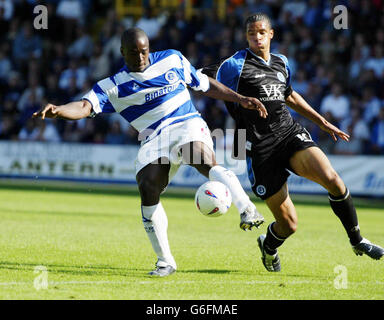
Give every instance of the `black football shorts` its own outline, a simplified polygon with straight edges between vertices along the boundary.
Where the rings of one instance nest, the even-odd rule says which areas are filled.
[[[306,128],[301,127],[299,131],[297,130],[292,134],[276,146],[268,157],[268,158],[259,163],[257,157],[251,154],[247,156],[247,167],[249,179],[254,193],[259,197],[264,200],[278,192],[287,180],[290,174],[289,170],[294,172],[290,166],[289,160],[295,152],[317,145],[312,139]]]

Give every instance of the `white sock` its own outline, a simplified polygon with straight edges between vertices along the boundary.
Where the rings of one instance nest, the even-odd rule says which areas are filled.
[[[149,206],[141,206],[144,227],[146,231],[153,248],[158,258],[157,266],[163,266],[170,265],[176,269],[177,268],[176,263],[171,253],[168,241],[167,233],[168,221],[166,214],[163,207],[160,201],[157,205]]]
[[[233,202],[236,207],[241,214],[244,210],[249,206],[251,202],[248,195],[246,194],[239,181],[236,175],[230,170],[218,165],[216,165],[210,169],[209,174],[209,179],[212,181],[217,181],[221,182],[227,186],[231,193]]]

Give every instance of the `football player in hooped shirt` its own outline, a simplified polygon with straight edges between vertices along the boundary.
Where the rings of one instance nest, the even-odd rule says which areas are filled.
[[[243,95],[256,97],[266,106],[268,114],[267,118],[260,117],[256,112],[239,107],[236,103],[226,103],[229,112],[235,120],[237,129],[246,129],[246,157],[249,177],[254,193],[266,202],[276,221],[268,225],[267,234],[259,237],[258,242],[262,255],[263,264],[268,271],[280,271],[281,267],[277,249],[297,229],[297,213],[288,193],[287,180],[289,174],[288,169],[297,174],[318,183],[328,191],[331,208],[341,221],[347,233],[354,252],[358,255],[365,254],[374,259],[380,259],[384,254],[383,248],[373,244],[361,236],[356,213],[349,191],[325,155],[312,139],[308,131],[292,118],[287,107],[288,106],[316,124],[323,130],[329,133],[335,141],[340,138],[348,142],[349,136],[327,121],[310,106],[291,86],[291,74],[287,59],[284,55],[270,53],[270,43],[274,35],[270,20],[267,15],[260,13],[248,17],[245,24],[248,48],[237,52],[232,56],[217,64],[206,67],[202,71]]]
[[[171,50],[150,53],[148,37],[140,28],[130,28],[123,33],[121,41],[121,52],[126,65],[114,75],[98,82],[81,100],[58,106],[48,104],[40,111],[35,113],[34,117],[60,118],[74,120],[92,116],[98,113],[108,113],[117,112],[133,126],[145,138],[141,143],[136,162],[136,177],[141,198],[141,209],[143,224],[158,259],[154,270],[149,273],[154,276],[167,276],[176,271],[176,263],[169,246],[167,234],[168,219],[160,201],[160,196],[181,163],[189,164],[211,180],[223,182],[230,191],[235,205],[240,212],[240,227],[246,231],[259,226],[264,220],[243,189],[235,174],[216,163],[213,147],[213,143],[208,127],[192,103],[188,88],[199,91],[210,97],[239,103],[242,107],[256,110],[261,117],[267,117],[266,109],[258,99],[242,96],[219,82],[197,71],[179,51]]]

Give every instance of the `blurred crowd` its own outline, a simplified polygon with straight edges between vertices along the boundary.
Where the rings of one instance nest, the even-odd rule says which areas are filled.
[[[272,51],[287,55],[292,73],[293,88],[307,100],[311,106],[352,137],[348,144],[341,141],[336,143],[316,126],[291,110],[293,116],[306,126],[313,138],[329,154],[384,154],[384,0],[351,0],[347,1],[317,0],[228,0],[225,19],[220,19],[211,0],[194,0],[195,13],[187,19],[182,5],[177,10],[162,10],[157,6],[152,8],[149,1],[144,1],[146,11],[140,19],[129,16],[118,18],[113,0],[46,0],[0,0],[0,140],[18,140],[118,144],[137,144],[137,132],[117,114],[99,115],[95,118],[76,121],[53,120],[43,121],[31,118],[32,113],[48,102],[55,104],[61,104],[80,99],[95,83],[119,70],[123,65],[120,49],[120,36],[125,29],[132,26],[140,27],[148,34],[152,51],[174,48],[181,51],[197,69],[206,66],[247,46],[243,24],[247,16],[256,12],[265,12],[272,18],[275,36],[272,42]],[[227,113],[223,102],[210,99],[193,92],[195,104],[212,130],[216,128],[233,128],[233,122]],[[342,3],[348,8],[348,29],[335,29],[333,7]],[[33,9],[41,3],[48,8],[48,29],[35,29]]]

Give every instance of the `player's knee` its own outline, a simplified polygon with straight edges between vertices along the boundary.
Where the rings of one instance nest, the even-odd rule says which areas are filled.
[[[286,227],[286,231],[288,235],[291,235],[295,233],[297,229],[297,222],[298,221],[290,219],[292,220],[287,221]]]
[[[330,193],[335,195],[339,195],[343,194],[344,190],[344,184],[342,180],[335,170],[331,169],[326,173],[325,180],[325,184],[327,188]]]
[[[138,185],[139,191],[142,198],[142,199],[146,199],[156,197],[158,197],[164,188],[159,185],[160,184],[150,179],[146,179],[144,180],[139,182]]]
[[[296,232],[298,223],[297,224],[297,219],[293,217],[290,217],[279,221],[280,229],[281,236],[286,237],[287,237],[295,233]]]

